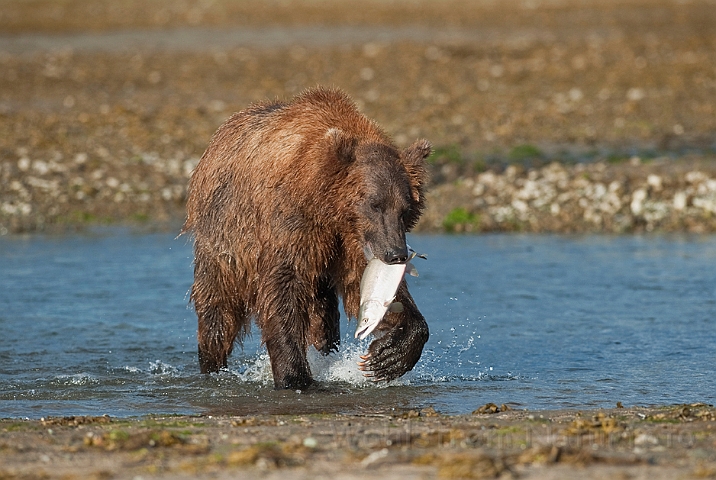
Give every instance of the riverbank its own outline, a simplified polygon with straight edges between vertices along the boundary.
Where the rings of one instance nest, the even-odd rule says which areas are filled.
[[[427,208],[415,232],[432,232],[629,233],[661,232],[716,233],[716,156],[689,155],[675,160],[665,157],[642,160],[638,155],[616,162],[598,161],[578,164],[554,161],[532,168],[519,163],[509,163],[476,173],[467,165],[440,162],[436,155],[431,166],[433,181],[427,193]],[[87,168],[85,155],[80,154],[71,162],[32,160],[24,155],[15,163],[6,162],[0,173],[6,180],[0,206],[0,234],[36,231],[61,231],[99,224],[129,224],[160,228],[164,227],[178,228],[184,218],[184,203],[188,178],[198,159],[173,160],[168,162],[151,156],[136,159],[132,165],[106,163],[95,169]]]
[[[38,420],[0,420],[0,479],[33,478],[273,478],[336,478],[340,479],[381,478],[513,478],[536,479],[565,478],[716,478],[716,408],[702,404],[656,407],[615,408],[610,410],[534,411],[505,410],[504,406],[490,404],[477,408],[473,415],[445,416],[429,408],[418,411],[378,411],[363,415],[181,416],[152,416],[139,418],[81,417],[45,418]]]
[[[600,161],[576,164],[553,162],[540,167],[526,168],[513,164],[500,171],[489,170],[481,173],[464,174],[452,181],[434,185],[428,195],[429,207],[416,231],[570,233],[624,233],[669,232],[705,233],[716,231],[716,157],[688,156],[675,161],[668,158],[658,158],[645,161],[637,156],[615,162]],[[449,174],[454,165],[446,164],[442,168]]]
[[[402,146],[421,136],[436,145],[430,207],[419,230],[605,232],[660,231],[714,231],[712,189],[716,123],[716,10],[710,0],[670,1],[524,2],[407,1],[375,2],[359,13],[339,0],[317,4],[310,2],[157,2],[117,6],[112,2],[0,2],[0,206],[0,233],[63,230],[101,223],[161,224],[181,221],[187,180],[215,129],[231,114],[258,100],[289,97],[316,84],[340,86]],[[553,160],[564,166],[545,169]]]

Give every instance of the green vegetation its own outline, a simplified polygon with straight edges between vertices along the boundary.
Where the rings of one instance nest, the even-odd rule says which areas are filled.
[[[651,416],[653,417],[648,417],[643,421],[645,422],[657,424],[674,424],[683,423],[677,418],[658,418]]]
[[[147,418],[142,420],[140,424],[141,425],[148,428],[192,428],[200,428],[206,425],[204,422],[196,422],[184,420],[174,419],[163,419]]]
[[[460,165],[464,163],[464,159],[460,148],[457,145],[453,144],[452,145],[435,147],[435,149],[427,159],[427,162],[431,165],[442,164],[447,163],[460,164]]]
[[[464,207],[457,207],[448,214],[443,221],[443,228],[448,232],[475,231],[479,226],[480,220],[479,216],[467,211]]]
[[[629,157],[622,154],[615,153],[607,155],[606,160],[608,163],[613,164],[620,164],[626,162],[629,158]]]
[[[117,442],[127,441],[130,437],[130,435],[127,431],[123,430],[113,430],[109,432],[108,436],[109,440]]]
[[[527,430],[520,426],[516,425],[512,425],[493,430],[491,433],[498,435],[519,434],[523,434],[527,432]]]
[[[16,422],[8,424],[3,426],[2,430],[7,432],[11,432],[27,430],[37,430],[37,426],[28,422]]]
[[[98,216],[90,212],[79,210],[74,210],[64,215],[58,216],[53,222],[62,225],[96,225],[100,224],[107,225],[115,223],[115,219],[108,215]]]
[[[77,211],[70,212],[67,219],[68,223],[77,223],[82,224],[93,223],[98,220],[96,216],[90,212],[82,211],[77,210]]]
[[[484,172],[488,170],[488,164],[484,159],[480,158],[476,159],[472,162],[472,169],[474,173],[480,173]]]
[[[512,148],[508,155],[509,160],[514,161],[523,161],[528,159],[541,158],[543,155],[541,151],[536,147],[532,145],[528,144],[522,144]]]

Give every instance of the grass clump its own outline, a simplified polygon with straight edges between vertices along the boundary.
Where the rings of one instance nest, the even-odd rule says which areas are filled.
[[[455,233],[474,231],[479,228],[480,221],[480,217],[469,211],[463,207],[457,207],[448,213],[443,222],[443,227],[446,232]]]
[[[523,145],[518,145],[512,148],[508,155],[509,160],[514,161],[522,161],[530,159],[538,158],[542,158],[542,152],[535,146],[528,144],[521,144]]]
[[[439,165],[447,163],[457,164],[460,165],[464,163],[464,159],[460,149],[457,145],[453,144],[451,145],[435,147],[434,151],[431,154],[426,161],[432,165]]]

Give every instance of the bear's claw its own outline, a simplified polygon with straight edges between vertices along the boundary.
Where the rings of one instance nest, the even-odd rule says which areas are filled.
[[[409,370],[401,360],[399,353],[396,348],[385,348],[377,355],[371,356],[360,365],[360,369],[365,372],[364,375],[371,378],[375,381],[389,381],[399,377]]]
[[[359,365],[360,370],[364,371],[375,381],[390,381],[400,377],[412,369],[420,358],[424,344],[428,341],[428,332],[427,325],[424,321],[413,325],[409,328],[399,327],[388,331],[382,336],[374,340],[370,345],[367,354],[360,357],[364,360]]]
[[[401,376],[409,370],[403,362],[399,358],[393,357],[387,357],[384,361],[377,365],[373,365],[367,366],[371,377],[373,377],[375,381],[390,381]]]

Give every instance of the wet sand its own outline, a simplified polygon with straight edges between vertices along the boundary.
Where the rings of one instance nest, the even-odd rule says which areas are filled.
[[[487,404],[471,415],[445,416],[429,408],[418,411],[396,411],[357,416],[328,414],[251,416],[156,416],[128,419],[101,417],[72,417],[35,420],[0,420],[0,479],[29,478],[288,478],[500,478],[550,479],[555,478],[627,478],[660,479],[716,477],[716,408],[702,404],[649,408],[636,407],[594,411],[500,411],[502,406]]]

